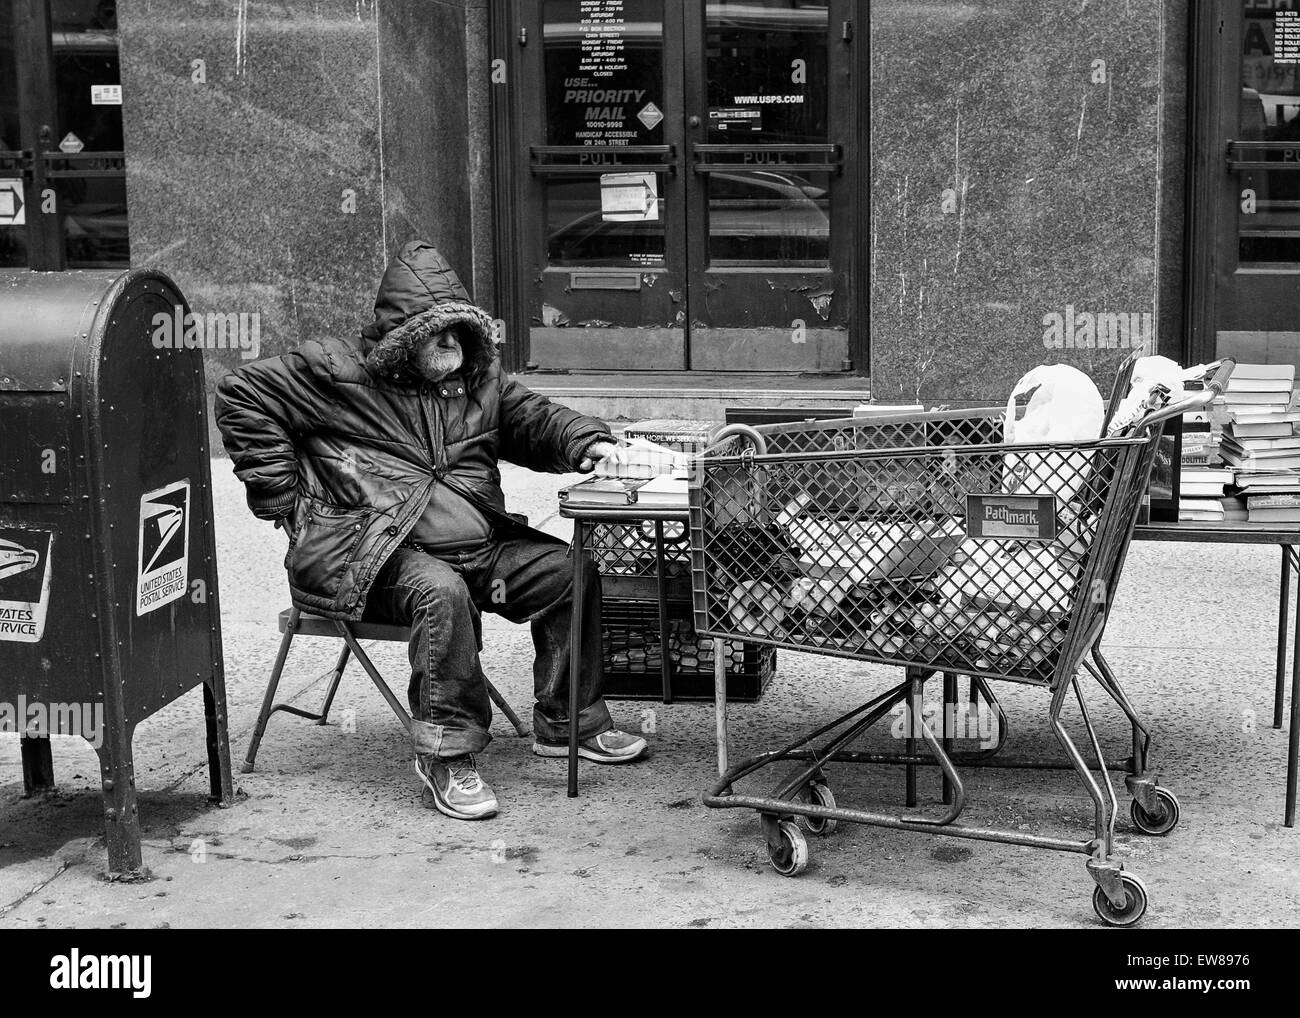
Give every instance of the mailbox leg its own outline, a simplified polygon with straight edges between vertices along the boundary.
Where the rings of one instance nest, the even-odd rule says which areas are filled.
[[[20,746],[24,787],[24,797],[30,797],[40,792],[51,790],[55,785],[52,758],[51,741],[48,737],[40,738],[23,736],[20,741]]]
[[[212,800],[220,805],[231,805],[234,800],[234,793],[228,733],[224,677],[218,673],[203,685],[211,795]]]
[[[105,813],[105,826],[109,868],[112,874],[140,869],[142,863],[141,837],[131,742],[132,731],[124,725],[107,725],[107,738],[99,753]]]

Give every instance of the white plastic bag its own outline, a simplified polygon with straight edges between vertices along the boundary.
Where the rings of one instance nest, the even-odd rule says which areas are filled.
[[[1020,379],[1008,400],[1003,423],[1003,435],[1005,444],[1031,444],[1096,440],[1100,438],[1105,414],[1102,398],[1092,379],[1076,368],[1062,364],[1038,366]],[[1040,453],[1027,453],[1022,455],[1010,454],[1005,457],[1004,486],[1008,492],[1039,494],[1052,493],[1068,504],[1083,482],[1082,471],[1062,471],[1061,459]],[[1016,420],[1016,398],[1027,393],[1031,394],[1024,416]]]
[[[1204,364],[1186,370],[1170,359],[1162,356],[1150,356],[1139,359],[1134,366],[1129,393],[1119,402],[1108,429],[1108,436],[1123,433],[1147,413],[1148,401],[1158,386],[1168,390],[1167,396],[1161,395],[1159,403],[1164,404],[1180,402],[1189,395],[1184,387],[1184,381],[1201,378],[1207,372]]]

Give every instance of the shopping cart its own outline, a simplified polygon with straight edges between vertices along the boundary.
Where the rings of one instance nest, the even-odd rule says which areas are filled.
[[[826,835],[841,821],[1087,854],[1097,915],[1111,925],[1133,925],[1146,912],[1147,890],[1114,856],[1115,793],[1109,771],[1124,770],[1136,827],[1149,835],[1168,834],[1179,821],[1178,799],[1149,774],[1150,735],[1101,651],[1100,642],[1166,420],[1206,406],[1225,386],[1232,362],[1210,365],[1204,389],[1172,404],[1156,399],[1112,438],[1037,445],[1003,444],[1004,408],[908,414],[901,416],[723,430],[700,460],[691,483],[692,583],[697,629],[702,635],[903,666],[901,683],[783,747],[726,766],[703,800],[712,808],[752,808],[760,813],[771,865],[785,876],[803,872],[809,856],[804,831]],[[1056,766],[1077,771],[1096,809],[1093,838],[1083,841],[955,824],[967,801],[958,766]],[[936,764],[942,772],[945,811],[939,816],[874,812],[837,806],[825,768],[831,763],[897,763],[906,767],[906,803],[916,807],[916,768]],[[1048,725],[1068,760],[1010,762],[998,758],[1008,727],[990,681],[1014,681],[1049,690]],[[1117,704],[1132,724],[1132,755],[1118,762],[1105,759],[1078,680],[1081,666]],[[966,751],[956,748],[963,728],[959,707],[997,721],[997,742]],[[886,717],[904,736],[902,752],[869,752],[849,747]],[[734,784],[764,767],[785,762],[795,765],[767,796],[737,793]],[[1075,697],[1098,775],[1094,774],[1060,719],[1068,695]],[[940,675],[944,684],[941,733],[925,722],[925,683]],[[1118,378],[1110,412],[1127,389],[1134,358]],[[725,760],[725,702],[720,702],[720,760]],[[958,676],[969,677],[968,701],[958,697]]]

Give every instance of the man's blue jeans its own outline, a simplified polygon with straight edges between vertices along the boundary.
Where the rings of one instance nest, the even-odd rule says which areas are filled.
[[[505,533],[475,548],[433,553],[406,546],[397,549],[382,568],[369,595],[365,618],[411,627],[409,651],[412,673],[408,694],[414,722],[412,733],[415,752],[446,759],[481,751],[490,741],[491,706],[479,657],[482,646],[481,611],[487,611],[517,623],[530,622],[536,655],[534,666],[534,733],[546,741],[567,740],[572,604],[572,562],[564,543]],[[581,666],[579,672],[580,737],[588,738],[613,727],[602,693],[603,680],[600,576],[589,559],[585,564]]]

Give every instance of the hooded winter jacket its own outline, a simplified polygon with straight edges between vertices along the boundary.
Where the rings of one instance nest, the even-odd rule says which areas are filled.
[[[359,620],[375,575],[423,515],[436,485],[445,484],[498,526],[509,526],[497,463],[500,458],[540,471],[575,471],[591,443],[610,436],[605,423],[553,403],[503,374],[492,338],[492,320],[473,303],[449,264],[427,242],[408,243],[386,269],[376,301],[375,318],[355,341],[309,341],[292,353],[243,366],[224,377],[217,386],[216,419],[238,478],[245,483],[249,507],[258,518],[291,522],[291,540],[285,562],[294,605],[333,619]],[[411,352],[425,336],[456,327],[465,357],[460,373],[436,383],[426,382],[410,365]]]

